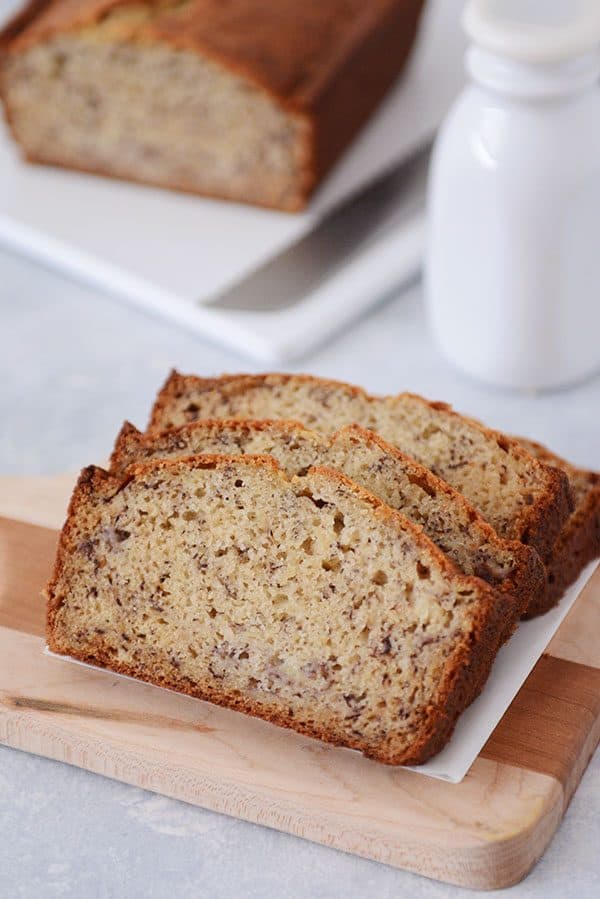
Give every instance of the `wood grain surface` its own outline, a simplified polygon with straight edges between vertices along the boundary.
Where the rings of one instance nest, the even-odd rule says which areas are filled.
[[[0,518],[0,741],[14,747],[62,761],[151,790],[441,880],[476,888],[499,888],[520,881],[549,844],[600,736],[600,570],[595,574],[462,783],[453,785],[372,762],[353,752],[335,748],[246,716],[134,681],[44,655],[44,602],[39,593],[49,574],[57,539],[56,527],[63,518],[72,478],[0,479],[0,513],[11,517]]]

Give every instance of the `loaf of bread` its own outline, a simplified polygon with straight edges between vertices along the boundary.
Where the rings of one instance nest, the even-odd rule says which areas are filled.
[[[5,30],[0,42],[3,52],[0,90],[12,132],[29,160],[69,167],[176,189],[288,210],[300,209],[400,73],[415,37],[423,0],[199,0],[33,0]]]
[[[561,468],[568,475],[575,504],[574,511],[565,524],[556,541],[546,566],[547,576],[545,587],[529,605],[526,618],[544,613],[555,605],[589,562],[600,556],[600,474],[574,466],[538,443],[518,437],[519,442],[533,455],[545,463]]]
[[[230,376],[214,379],[185,376],[173,371],[159,394],[152,413],[149,429],[154,432],[201,419],[238,418],[261,419],[285,418],[297,420],[319,432],[330,434],[347,424],[357,423],[380,434],[383,438],[432,471],[464,495],[501,537],[526,543],[538,551],[543,560],[549,558],[556,540],[572,509],[572,500],[567,476],[564,471],[544,464],[523,449],[515,440],[456,413],[446,404],[428,402],[420,397],[407,393],[381,398],[368,395],[362,389],[339,382],[308,376],[279,374]]]
[[[479,577],[501,592],[514,611],[507,610],[508,633],[499,636],[500,641],[506,639],[530,604],[536,602],[545,582],[545,569],[535,551],[516,541],[503,541],[463,497],[430,471],[404,455],[377,435],[356,425],[347,426],[328,439],[295,422],[223,420],[198,422],[156,434],[143,434],[128,422],[124,425],[117,439],[111,460],[111,470],[121,475],[130,464],[162,458],[175,458],[204,454],[270,454],[289,475],[304,476],[312,466],[327,466],[337,470],[421,527],[432,542],[446,554],[463,573]]]
[[[63,528],[53,577],[47,587],[49,649],[267,719],[391,764],[421,763],[440,749],[449,738],[460,713],[482,687],[492,663],[499,631],[505,629],[506,601],[482,580],[461,574],[416,526],[338,472],[324,468],[311,469],[301,478],[287,476],[271,457],[218,455],[148,462],[130,466],[122,478],[93,467],[82,472]]]

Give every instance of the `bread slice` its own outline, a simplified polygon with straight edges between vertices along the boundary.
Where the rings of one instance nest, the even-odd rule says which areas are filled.
[[[402,70],[415,36],[424,0],[225,0],[33,0],[2,34],[3,63],[0,89],[11,129],[29,160],[74,168],[175,189],[294,211],[300,208],[373,111]]]
[[[49,649],[272,721],[318,738],[355,749],[388,764],[421,763],[441,749],[451,735],[458,716],[481,687],[492,665],[498,633],[505,625],[506,603],[483,581],[462,575],[415,525],[336,471],[314,467],[302,478],[288,477],[270,456],[200,456],[177,460],[159,460],[130,466],[122,479],[95,467],[83,470],[61,536],[53,576],[47,588]]]
[[[600,555],[600,474],[574,466],[538,443],[522,438],[517,438],[527,451],[545,463],[562,469],[569,478],[576,507],[559,534],[546,566],[547,576],[545,587],[529,605],[526,617],[532,617],[546,612],[558,602],[567,588],[573,583],[586,565]]]
[[[327,466],[337,470],[421,527],[425,533],[455,564],[463,573],[479,577],[501,592],[515,611],[506,613],[511,631],[530,604],[536,602],[545,582],[545,569],[535,551],[516,541],[503,541],[463,497],[429,471],[387,443],[379,436],[356,425],[347,426],[328,439],[296,422],[222,420],[197,422],[164,432],[144,435],[129,423],[125,423],[117,439],[111,461],[111,470],[120,474],[131,464],[159,458],[172,458],[201,454],[270,454],[289,475],[304,476],[311,466]]]
[[[572,508],[568,479],[564,471],[544,464],[525,451],[515,440],[456,413],[447,404],[429,402],[420,397],[406,393],[381,398],[369,395],[359,388],[339,382],[303,375],[270,374],[251,376],[230,376],[214,379],[185,376],[173,371],[159,394],[152,413],[149,429],[155,432],[200,419],[236,418],[295,419],[320,432],[330,434],[347,424],[356,423],[377,432],[386,440],[431,470],[465,496],[502,538],[526,543],[535,548],[543,559],[547,559]]]

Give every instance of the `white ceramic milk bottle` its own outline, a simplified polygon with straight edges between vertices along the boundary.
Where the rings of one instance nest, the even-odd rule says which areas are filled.
[[[425,272],[425,286],[429,318],[437,341],[449,359],[468,374],[500,386],[530,389],[557,387],[581,379],[600,367],[600,0],[470,0],[462,22],[472,42],[465,59],[471,82],[456,102],[440,132],[433,157],[429,187],[429,230]]]

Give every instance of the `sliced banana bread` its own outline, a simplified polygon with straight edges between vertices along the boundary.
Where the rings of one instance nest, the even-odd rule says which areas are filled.
[[[199,456],[180,460],[159,460],[131,466],[123,479],[93,467],[82,472],[62,533],[54,573],[48,587],[48,640],[51,650],[255,715],[392,764],[421,763],[441,749],[450,736],[459,715],[484,682],[494,657],[498,631],[505,626],[506,603],[482,580],[464,576],[418,527],[340,474],[325,468],[313,468],[302,478],[288,477],[270,456]]]
[[[545,570],[536,552],[520,543],[501,539],[468,502],[451,487],[375,434],[356,425],[347,426],[328,439],[296,422],[268,421],[220,420],[196,422],[156,434],[143,434],[126,422],[117,439],[111,461],[111,470],[121,474],[129,464],[160,458],[172,458],[201,454],[270,454],[288,474],[303,476],[313,464],[333,467],[423,528],[427,536],[466,574],[480,577],[505,595],[506,601],[514,605],[514,613],[508,617],[513,627],[532,602],[536,602],[545,582]]]
[[[429,402],[420,397],[406,393],[382,398],[370,396],[358,387],[310,376],[278,374],[229,376],[213,379],[185,376],[173,372],[160,392],[154,407],[149,427],[154,432],[199,419],[236,418],[275,418],[296,419],[320,432],[330,434],[347,424],[356,423],[372,430],[442,478],[463,494],[502,537],[527,543],[537,549],[544,560],[549,557],[556,539],[572,508],[568,479],[564,471],[544,464],[525,451],[515,440],[456,413],[446,404]]]
[[[600,555],[600,474],[574,466],[538,443],[522,438],[517,438],[527,451],[545,463],[561,468],[569,478],[576,507],[558,537],[546,566],[547,578],[545,587],[528,607],[526,617],[532,617],[543,613],[554,606],[588,563]]]

